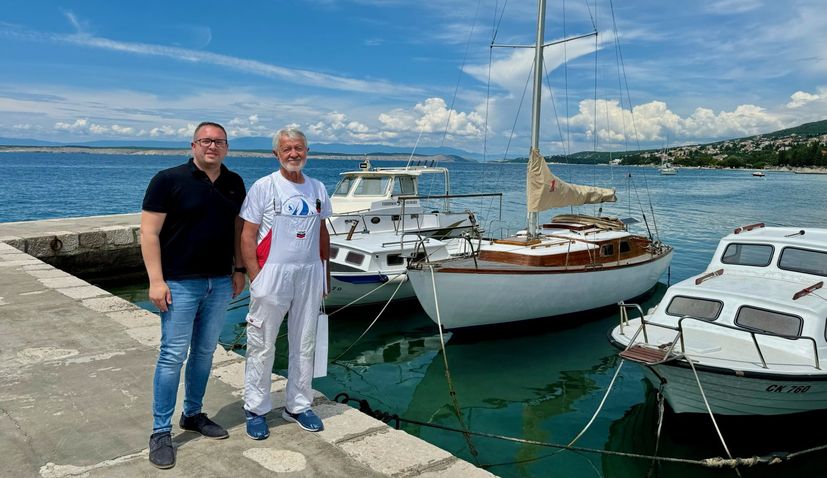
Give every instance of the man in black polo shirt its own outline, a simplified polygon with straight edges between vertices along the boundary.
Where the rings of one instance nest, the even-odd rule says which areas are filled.
[[[141,220],[141,248],[149,279],[149,300],[160,309],[162,331],[160,351],[153,381],[153,430],[149,444],[149,461],[158,468],[171,468],[176,462],[171,437],[172,421],[182,365],[189,355],[185,375],[185,398],[179,426],[183,429],[197,432],[209,438],[222,439],[228,436],[227,431],[212,421],[200,410],[215,351],[229,301],[243,290],[245,281],[239,246],[241,223],[238,214],[246,194],[242,178],[222,165],[228,150],[226,130],[218,123],[204,122],[196,128],[191,145],[193,157],[185,164],[161,171],[150,182],[143,201]]]

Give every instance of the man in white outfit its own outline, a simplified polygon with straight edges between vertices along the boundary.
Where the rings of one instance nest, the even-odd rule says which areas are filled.
[[[239,214],[244,221],[241,237],[241,252],[250,280],[250,306],[247,318],[247,345],[244,408],[247,419],[247,433],[252,439],[261,440],[270,436],[265,414],[273,408],[271,398],[271,373],[275,356],[275,343],[284,315],[288,315],[288,343],[289,355],[286,403],[282,416],[285,420],[295,422],[305,430],[316,432],[323,429],[322,421],[311,409],[313,394],[312,385],[316,328],[321,302],[326,292],[328,272],[325,267],[329,258],[329,237],[324,220],[333,213],[330,200],[323,183],[302,173],[309,152],[305,135],[297,129],[281,129],[273,139],[273,152],[280,162],[279,170],[258,180],[250,189]]]

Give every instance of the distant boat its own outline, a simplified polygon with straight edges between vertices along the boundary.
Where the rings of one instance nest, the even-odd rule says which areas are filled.
[[[752,176],[757,177],[764,177],[765,175],[766,174],[762,171],[754,171],[753,173],[752,171]]]
[[[821,290],[827,273],[827,228],[764,227],[762,223],[738,228],[721,240],[706,271],[670,287],[657,307],[646,313],[636,304],[621,304],[621,323],[610,332],[610,342],[621,350],[620,357],[641,364],[645,376],[662,394],[676,413],[705,413],[752,416],[783,415],[827,409],[827,303]],[[626,312],[636,309],[640,317],[629,318]]]
[[[673,167],[671,163],[665,162],[659,169],[660,174],[663,175],[676,175],[677,173],[677,168]]]

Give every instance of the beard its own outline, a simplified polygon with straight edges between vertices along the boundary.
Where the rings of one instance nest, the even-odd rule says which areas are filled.
[[[290,161],[280,161],[280,165],[288,172],[301,172],[305,166],[306,162],[306,158],[300,162]]]

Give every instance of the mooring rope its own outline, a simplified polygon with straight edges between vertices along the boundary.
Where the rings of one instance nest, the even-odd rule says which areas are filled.
[[[613,377],[601,401],[590,420],[582,430],[569,443],[568,446],[572,446],[590,427],[593,423],[602,409],[609,395],[622,367],[626,360],[621,359],[621,361],[617,368]]]
[[[348,394],[343,392],[337,395],[333,400],[342,403],[353,401],[359,403],[359,410],[373,417],[386,423],[395,421],[395,428],[399,429],[401,423],[405,423],[459,433],[511,442],[565,450],[576,452],[592,453],[622,457],[701,466],[709,468],[735,468],[741,466],[754,466],[760,464],[773,465],[788,461],[790,457],[796,454],[780,453],[773,453],[761,456],[727,458],[715,457],[700,459],[687,459],[671,457],[662,457],[637,453],[581,447],[526,439],[491,433],[456,428],[438,424],[411,419],[403,418],[396,414],[392,414],[371,408],[368,400],[351,398]],[[825,447],[805,450],[797,454],[812,452]],[[489,465],[477,465],[484,467]]]
[[[707,399],[692,359],[689,355],[684,354],[684,355],[692,370],[700,391],[703,400],[708,413],[718,436],[728,457],[732,458],[731,454],[719,428]]]
[[[463,430],[467,430],[458,401],[456,391],[452,380],[448,362],[443,331],[436,287],[435,284],[435,275],[433,265],[429,265],[433,290],[434,302],[441,347],[445,369],[445,374],[448,386],[449,392],[454,412]],[[475,463],[479,466],[479,458],[478,453],[472,441],[470,432],[462,432]]]
[[[382,315],[389,305],[393,300],[396,294],[401,287],[404,282],[400,281],[395,290],[374,319],[357,339],[340,354],[334,359],[329,362],[331,363],[335,363],[343,356],[348,352],[362,339]]]
[[[333,311],[327,315],[331,316],[357,303],[366,297],[374,293],[388,284],[392,282],[392,280],[403,275],[407,275],[405,271],[404,271],[392,276],[388,276],[388,281],[385,282],[354,300],[343,306]],[[400,285],[405,281],[401,281],[399,285]],[[398,285],[397,291],[399,287]]]

